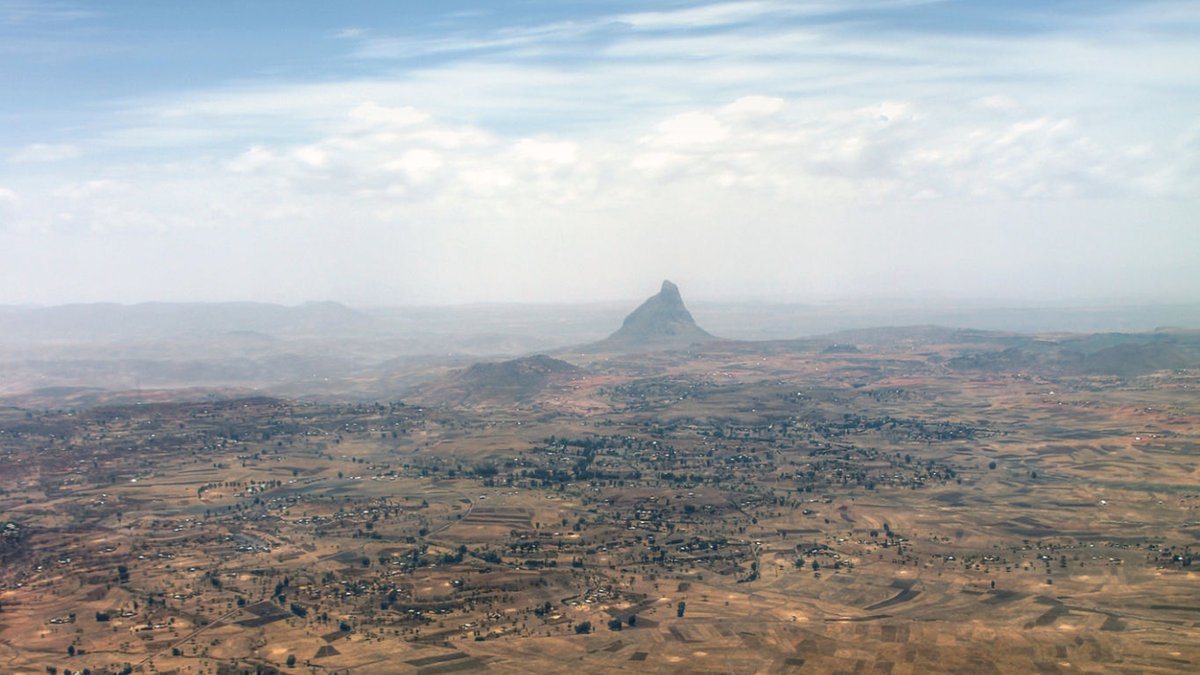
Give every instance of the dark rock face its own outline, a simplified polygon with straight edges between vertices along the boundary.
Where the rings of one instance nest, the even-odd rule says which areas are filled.
[[[651,297],[626,317],[621,328],[604,340],[597,344],[597,348],[622,350],[640,348],[684,347],[694,343],[711,341],[716,338],[699,327],[684,304],[677,286],[669,281],[664,281],[659,293]]]

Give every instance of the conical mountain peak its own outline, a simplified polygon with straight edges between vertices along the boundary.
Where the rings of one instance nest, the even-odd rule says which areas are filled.
[[[684,304],[678,287],[669,280],[664,280],[659,293],[651,297],[626,317],[621,328],[603,341],[597,346],[620,349],[678,347],[713,340],[713,336],[699,327]]]

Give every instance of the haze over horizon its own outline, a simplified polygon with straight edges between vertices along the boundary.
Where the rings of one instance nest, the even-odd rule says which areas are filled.
[[[753,300],[798,303],[887,297],[1004,304],[1196,302],[1200,285],[1200,5],[1184,2],[983,2],[915,0],[521,3],[256,3],[252,6],[0,1],[0,261],[0,304],[45,305],[80,302],[336,300],[357,307],[503,302],[573,303],[646,297],[666,277],[678,283],[689,301]]]

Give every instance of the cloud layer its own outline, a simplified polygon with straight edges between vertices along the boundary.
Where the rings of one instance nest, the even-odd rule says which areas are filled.
[[[329,27],[330,39],[344,45],[344,76],[315,81],[249,80],[112,102],[83,138],[15,138],[0,169],[0,243],[9,251],[0,302],[191,298],[340,299],[358,303],[583,300],[639,295],[653,281],[671,275],[707,296],[801,300],[835,296],[902,294],[1032,299],[1193,297],[1200,292],[1200,242],[1194,217],[1200,192],[1200,51],[1181,28],[1200,25],[1200,11],[1183,3],[1138,4],[1082,16],[1030,13],[1027,25],[1005,31],[969,22],[930,29],[918,20],[952,15],[955,3],[865,1],[852,3],[729,2],[529,23],[472,23],[409,35],[379,35],[364,29]]]

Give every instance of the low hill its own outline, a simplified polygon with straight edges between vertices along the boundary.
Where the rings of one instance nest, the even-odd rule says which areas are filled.
[[[980,370],[996,372],[1023,371],[1038,371],[1068,375],[1077,374],[1133,377],[1161,370],[1200,368],[1200,331],[1175,330],[1150,333],[1108,333],[1050,338],[1040,338],[1033,336],[1009,336],[995,339],[994,344],[1005,345],[1003,349],[965,351],[946,362],[952,368],[963,370]]]
[[[583,371],[570,363],[544,355],[535,355],[506,361],[476,363],[419,387],[414,398],[432,403],[455,404],[490,402],[498,403],[527,401],[547,389],[565,383]]]
[[[1200,345],[1193,340],[1191,344],[1174,341],[1154,341],[1145,343],[1122,344],[1104,349],[1084,357],[1080,369],[1083,373],[1094,374],[1107,374],[1125,377],[1140,375],[1156,371],[1200,367]]]

